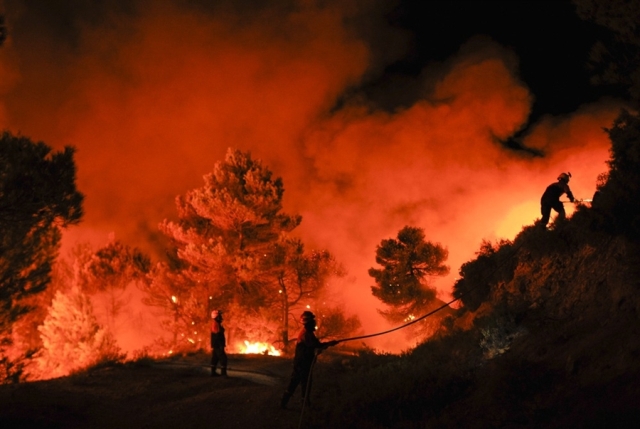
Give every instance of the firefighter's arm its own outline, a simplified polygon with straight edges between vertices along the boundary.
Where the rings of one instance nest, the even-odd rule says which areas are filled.
[[[571,202],[574,202],[575,200],[575,199],[569,187],[567,185],[566,190],[566,192],[568,197]]]
[[[334,346],[338,344],[340,342],[336,340],[333,341],[324,342],[323,341],[322,346],[325,350],[326,348]]]

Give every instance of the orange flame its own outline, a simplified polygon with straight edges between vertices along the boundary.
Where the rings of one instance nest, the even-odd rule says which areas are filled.
[[[245,340],[243,345],[239,345],[239,354],[261,354],[275,356],[280,356],[281,352],[271,345],[267,343],[263,342],[252,342]]]

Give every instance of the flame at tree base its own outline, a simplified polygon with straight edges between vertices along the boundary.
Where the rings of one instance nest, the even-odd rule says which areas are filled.
[[[242,344],[237,347],[240,354],[259,354],[275,356],[280,356],[281,352],[271,345],[267,343],[263,342],[252,342],[245,340]]]

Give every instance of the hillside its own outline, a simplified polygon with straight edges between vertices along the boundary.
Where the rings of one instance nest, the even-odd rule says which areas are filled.
[[[311,427],[396,428],[434,427],[441,428],[537,428],[640,427],[640,421],[640,239],[640,119],[624,111],[608,131],[612,144],[609,171],[598,178],[598,190],[591,205],[579,204],[571,219],[555,221],[549,228],[539,225],[526,226],[513,241],[482,243],[475,259],[462,265],[459,279],[454,286],[454,295],[463,303],[456,315],[445,320],[438,334],[401,357],[364,353],[358,358],[334,364],[335,377],[314,388],[322,395],[321,407],[311,411]]]
[[[640,423],[640,301],[638,293],[638,246],[623,237],[593,232],[580,228],[581,214],[574,220],[556,225],[551,231],[529,226],[513,241],[479,256],[475,262],[493,269],[468,271],[485,274],[477,279],[491,283],[490,292],[480,284],[472,292],[487,293],[482,299],[463,296],[474,310],[464,306],[455,322],[439,336],[401,357],[370,355],[333,365],[341,375],[315,388],[323,391],[320,409],[311,410],[313,427],[396,428],[430,427],[445,428],[476,428],[509,427],[530,428],[637,427]],[[467,278],[467,287],[474,282]]]

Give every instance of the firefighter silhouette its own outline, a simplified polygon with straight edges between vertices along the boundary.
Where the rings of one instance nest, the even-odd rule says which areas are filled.
[[[212,319],[211,330],[211,346],[212,350],[211,363],[211,376],[214,377],[220,375],[227,377],[227,356],[225,350],[226,345],[225,330],[222,324],[223,319],[222,316],[222,311],[218,310],[213,310],[211,314]],[[221,373],[217,374],[216,370],[219,363],[221,367]]]
[[[314,332],[317,326],[315,316],[311,311],[304,311],[300,317],[300,321],[303,327],[297,338],[294,358],[293,363],[293,370],[287,390],[284,393],[281,400],[281,408],[286,408],[288,401],[294,393],[298,385],[301,385],[302,391],[302,399],[308,403],[310,399],[306,396],[310,388],[310,374],[317,352],[338,344],[338,341],[321,342],[316,336]]]
[[[560,197],[566,193],[570,201],[574,202],[575,199],[568,185],[571,175],[569,172],[565,173],[563,172],[558,177],[557,181],[549,185],[546,189],[541,198],[541,211],[542,217],[539,224],[544,227],[549,223],[550,215],[553,208],[558,214],[558,219],[564,219],[566,215],[563,204],[560,200]]]

